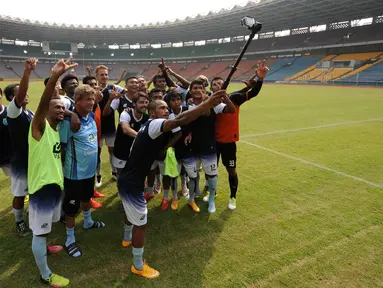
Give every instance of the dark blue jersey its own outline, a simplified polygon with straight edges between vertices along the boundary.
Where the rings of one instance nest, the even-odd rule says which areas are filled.
[[[124,168],[120,174],[118,180],[118,186],[130,187],[133,189],[122,189],[125,191],[132,191],[134,190],[143,191],[145,180],[150,170],[151,166],[156,159],[161,150],[163,150],[167,144],[169,139],[169,133],[163,133],[163,125],[166,119],[153,119],[155,120],[150,120],[143,125],[139,131],[132,145],[129,158]]]

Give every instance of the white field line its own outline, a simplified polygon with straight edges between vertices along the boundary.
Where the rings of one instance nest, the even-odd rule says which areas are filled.
[[[383,121],[383,118],[372,118],[370,119],[357,121],[353,121],[336,123],[329,124],[316,126],[306,127],[288,130],[279,130],[268,132],[252,134],[249,134],[241,136],[241,138],[247,138],[259,136],[263,136],[276,134],[280,134],[285,133],[302,131],[307,130],[318,129],[330,127],[334,127],[338,126],[355,124],[362,123],[379,121]]]
[[[244,143],[251,146],[267,151],[280,156],[300,162],[309,165],[316,167],[323,170],[329,171],[342,176],[353,179],[353,180],[361,182],[377,188],[383,188],[382,184],[375,183],[356,176],[351,175],[338,170],[333,169],[326,166],[311,162],[297,157],[293,156],[274,150],[265,147],[249,142],[241,140],[240,142]]]

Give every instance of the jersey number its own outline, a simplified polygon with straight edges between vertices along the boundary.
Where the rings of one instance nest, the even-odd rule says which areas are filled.
[[[211,171],[215,171],[216,169],[216,164],[212,164],[211,167]]]
[[[235,167],[235,160],[229,160],[229,167]]]

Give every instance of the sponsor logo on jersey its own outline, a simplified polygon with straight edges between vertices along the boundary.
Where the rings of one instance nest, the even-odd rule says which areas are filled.
[[[60,142],[56,142],[53,147],[53,150],[54,158],[56,158],[60,159],[61,153],[60,155],[61,151],[61,144]]]

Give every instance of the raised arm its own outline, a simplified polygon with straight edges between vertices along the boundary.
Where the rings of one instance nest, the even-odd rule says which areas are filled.
[[[20,83],[18,92],[15,99],[15,103],[18,107],[22,107],[24,103],[27,93],[29,85],[29,80],[31,72],[35,69],[36,65],[37,65],[38,59],[34,58],[30,58],[25,61],[24,70],[23,76]]]
[[[114,110],[111,106],[113,100],[118,99],[122,96],[121,95],[119,92],[117,92],[115,87],[113,85],[113,88],[109,95],[109,98],[107,102],[104,107],[102,114],[104,117],[109,115],[111,113],[116,109],[116,106]]]
[[[226,90],[220,90],[213,94],[208,99],[197,106],[193,109],[180,113],[177,117],[173,119],[169,119],[164,122],[163,128],[163,132],[167,132],[177,127],[185,125],[193,121],[206,112],[220,103],[221,103],[223,97],[227,97]]]
[[[168,68],[165,64],[164,61],[163,57],[161,57],[161,62],[158,66],[160,69],[166,81],[168,88],[172,87],[176,87],[175,83],[172,80],[169,76],[167,72]]]
[[[168,67],[168,69],[167,70],[169,74],[173,76],[182,84],[182,88],[187,89],[189,88],[190,84],[190,82],[186,79],[182,77],[182,76],[178,74]]]
[[[256,82],[254,81],[251,87],[250,86],[251,90],[247,92],[247,91],[243,92],[243,89],[237,92],[231,93],[230,98],[235,105],[239,106],[241,105],[248,100],[252,99],[258,95],[262,87],[264,79],[267,75],[269,68],[265,65],[265,61],[261,61],[263,62],[258,62],[258,66],[255,72],[255,73],[254,77],[258,78]]]
[[[49,109],[50,102],[53,96],[53,95],[57,81],[62,74],[78,65],[77,63],[71,64],[72,56],[66,61],[60,59],[52,69],[51,76],[45,88],[36,112],[32,122],[32,135],[38,142],[41,138],[45,130],[46,119]]]
[[[116,83],[115,81],[115,85],[117,85],[123,80],[126,73],[126,69],[121,69],[121,74],[118,80],[117,81]]]

